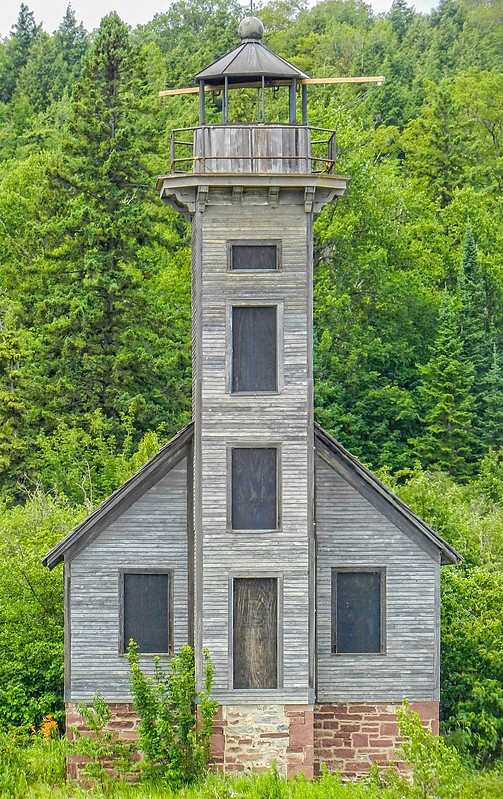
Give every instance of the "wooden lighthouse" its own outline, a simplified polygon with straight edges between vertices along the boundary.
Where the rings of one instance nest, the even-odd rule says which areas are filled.
[[[261,21],[253,17],[240,23],[241,44],[196,76],[200,119],[197,128],[172,133],[171,171],[157,180],[160,197],[192,221],[193,423],[165,446],[147,465],[49,553],[45,562],[51,567],[64,559],[67,591],[67,711],[75,722],[75,705],[100,690],[112,704],[119,720],[131,713],[124,645],[131,636],[139,642],[146,670],[155,654],[170,655],[184,642],[193,642],[199,667],[205,646],[215,664],[214,694],[220,705],[213,743],[214,761],[228,770],[263,769],[275,762],[282,773],[316,773],[322,762],[353,775],[394,756],[396,708],[407,697],[431,726],[438,724],[439,658],[439,579],[441,563],[454,563],[457,555],[374,476],[313,421],[313,215],[344,192],[349,179],[336,174],[334,132],[315,132],[307,123],[307,87],[313,79],[263,46]],[[233,122],[233,93],[254,90],[255,120]],[[266,93],[272,89],[285,93],[285,121],[267,120]],[[218,96],[220,120],[208,122],[208,99]]]

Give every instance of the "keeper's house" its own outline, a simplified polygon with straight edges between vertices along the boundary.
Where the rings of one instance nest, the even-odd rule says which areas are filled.
[[[214,694],[220,705],[213,741],[213,760],[228,770],[263,768],[275,761],[282,773],[317,773],[322,762],[349,775],[362,774],[372,762],[385,763],[396,757],[396,708],[405,697],[435,731],[438,727],[439,671],[440,567],[457,560],[457,554],[345,449],[313,422],[312,235],[314,213],[345,191],[348,179],[334,174],[335,140],[324,131],[322,143],[307,124],[306,75],[261,44],[262,24],[254,17],[241,23],[242,44],[199,74],[200,127],[173,135],[171,172],[158,180],[161,198],[191,219],[193,235],[193,421],[44,558],[50,569],[64,561],[66,598],[66,703],[69,724],[78,723],[76,704],[91,700],[98,689],[111,704],[116,730],[134,727],[125,650],[130,637],[138,642],[147,671],[155,654],[170,656],[186,641],[194,645],[200,670],[203,646],[208,648],[215,666]],[[243,124],[230,123],[230,90],[256,90],[259,121]],[[266,124],[267,92],[284,91],[288,122]],[[207,97],[220,91],[222,123],[206,123]],[[302,122],[297,122],[297,94],[301,93]]]

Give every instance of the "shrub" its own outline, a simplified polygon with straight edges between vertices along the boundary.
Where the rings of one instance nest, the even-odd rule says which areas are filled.
[[[179,655],[170,659],[167,669],[162,668],[160,658],[155,658],[153,677],[146,677],[140,667],[140,654],[137,646],[131,640],[128,651],[128,658],[131,668],[131,691],[140,720],[138,729],[140,748],[144,757],[142,765],[144,776],[149,780],[162,782],[174,787],[195,782],[204,774],[209,760],[211,735],[217,704],[210,696],[213,674],[213,669],[208,652],[204,650],[204,691],[196,692],[195,661],[193,649],[188,644],[181,648]]]
[[[104,789],[109,788],[113,778],[123,778],[133,769],[133,755],[136,749],[135,744],[127,742],[119,738],[116,733],[107,729],[111,714],[109,708],[99,691],[94,696],[92,706],[88,706],[82,703],[78,705],[77,711],[85,720],[90,735],[84,734],[78,729],[74,728],[76,738],[73,744],[73,749],[76,754],[86,757],[88,761],[83,764],[82,770],[90,779],[97,783]]]

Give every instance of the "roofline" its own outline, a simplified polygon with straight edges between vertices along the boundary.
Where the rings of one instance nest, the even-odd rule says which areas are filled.
[[[149,461],[58,543],[42,560],[42,564],[52,569],[64,559],[72,559],[176,465],[182,460],[192,444],[194,423],[191,422],[162,447]],[[376,508],[407,534],[411,534],[411,530],[423,537],[430,553],[433,546],[439,552],[442,564],[453,564],[463,559],[460,554],[428,526],[395,494],[385,484],[316,422],[314,426],[316,443],[326,448],[339,467],[341,475],[359,490],[365,489],[367,497]]]
[[[298,74],[294,76],[288,76],[284,79],[308,79],[309,75],[295,66],[263,44],[261,41],[247,39],[249,40],[244,40],[228,53],[222,55],[209,65],[198,72],[194,77],[194,81],[199,84],[202,80],[206,82],[209,79],[202,77],[197,77],[203,73],[210,69],[216,64],[228,55],[235,53],[226,68],[227,70],[249,42],[260,46],[291,69],[295,70]],[[225,73],[221,73],[221,75],[225,75]],[[273,75],[270,79],[274,79]]]
[[[315,436],[343,465],[356,484],[363,484],[370,489],[373,495],[373,504],[386,515],[382,507],[384,503],[393,509],[398,520],[402,519],[407,526],[411,526],[425,537],[436,549],[440,551],[442,564],[453,564],[464,558],[440,536],[429,527],[393,492],[374,474],[319,425],[315,422]],[[391,519],[392,523],[397,523],[397,519]]]
[[[117,489],[97,508],[69,533],[52,549],[42,558],[42,564],[52,569],[65,558],[72,559],[147,491],[151,488],[184,457],[185,451],[192,442],[193,422],[191,422],[162,447],[150,460],[121,486]]]

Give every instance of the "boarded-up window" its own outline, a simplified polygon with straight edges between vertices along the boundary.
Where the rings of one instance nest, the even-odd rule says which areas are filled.
[[[275,447],[265,448],[232,448],[231,455],[231,526],[233,530],[276,530],[278,526],[278,452]]]
[[[235,578],[233,588],[233,687],[240,689],[269,689],[278,687],[278,591],[277,578]]]
[[[276,270],[278,267],[278,248],[276,244],[259,245],[253,244],[230,244],[230,267],[232,271],[253,270]]]
[[[332,570],[332,607],[333,611],[332,648],[335,653],[379,653],[383,651],[383,589],[384,575],[382,569],[373,571],[358,571]]]
[[[277,306],[239,306],[232,308],[232,392],[273,392],[277,390]]]
[[[154,654],[171,653],[171,631],[172,617],[170,597],[170,585],[171,575],[167,573],[150,573],[124,572],[122,576],[122,642],[121,651],[126,651],[130,640],[134,639],[142,653]]]

